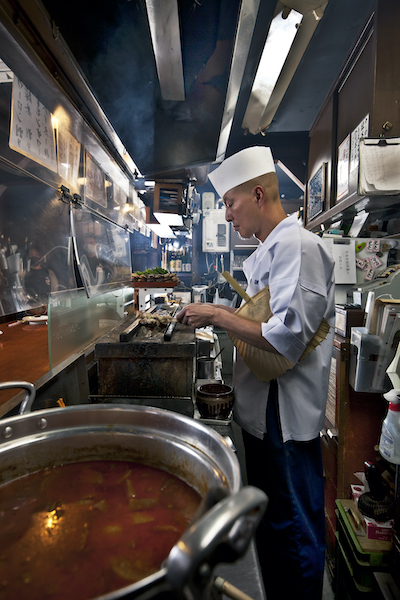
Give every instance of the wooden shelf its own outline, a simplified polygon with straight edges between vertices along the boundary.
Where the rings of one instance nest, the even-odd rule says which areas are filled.
[[[132,286],[135,288],[142,289],[172,288],[177,286],[179,282],[173,281],[149,281],[147,282],[132,282]]]

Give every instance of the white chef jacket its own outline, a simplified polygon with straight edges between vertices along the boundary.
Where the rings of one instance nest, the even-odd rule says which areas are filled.
[[[291,361],[296,363],[319,326],[324,316],[331,328],[325,340],[303,360],[277,379],[280,417],[284,443],[289,440],[307,441],[316,438],[323,426],[333,346],[335,307],[334,296],[334,262],[323,241],[316,235],[299,226],[296,215],[292,215],[279,223],[261,245],[244,261],[243,268],[248,283],[247,292],[251,297],[266,286],[270,288],[270,305],[273,315],[267,323],[262,323],[262,335],[280,353]],[[260,381],[246,365],[237,351],[233,379],[235,396],[234,419],[245,430],[261,439],[266,431],[266,408],[270,384]]]

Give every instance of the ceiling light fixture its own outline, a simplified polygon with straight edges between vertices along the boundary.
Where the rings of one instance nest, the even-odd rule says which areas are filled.
[[[224,160],[227,146],[232,126],[236,106],[238,98],[252,38],[255,26],[260,0],[242,0],[239,17],[229,78],[225,103],[217,149],[216,162]]]
[[[183,227],[183,219],[181,215],[175,213],[159,212],[154,212],[155,217],[160,224],[165,225],[179,227]]]
[[[163,100],[176,101],[185,101],[185,95],[180,37],[180,30],[177,0],[146,0],[146,5],[156,65]]]
[[[285,4],[278,2],[276,7],[275,14],[270,27],[253,85],[250,97],[241,127],[254,135],[264,132],[269,127],[283,97],[317,26],[322,17],[328,2],[320,4],[321,0],[288,0]]]
[[[157,235],[161,238],[175,238],[176,236],[172,229],[167,225],[161,224],[157,224],[149,223],[151,224],[147,224],[147,227]]]

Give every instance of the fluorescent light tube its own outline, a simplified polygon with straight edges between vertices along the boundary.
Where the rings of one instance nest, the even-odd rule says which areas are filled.
[[[154,215],[157,220],[160,224],[171,226],[176,226],[178,227],[183,226],[183,221],[182,216],[174,213],[160,212],[155,212]]]
[[[168,225],[158,224],[147,224],[147,227],[151,230],[157,235],[161,238],[175,238],[176,236],[173,231]]]

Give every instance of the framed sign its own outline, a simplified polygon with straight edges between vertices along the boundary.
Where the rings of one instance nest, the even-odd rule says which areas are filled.
[[[308,183],[307,212],[307,216],[308,220],[313,219],[324,210],[325,195],[326,163],[323,163],[313,176]]]

